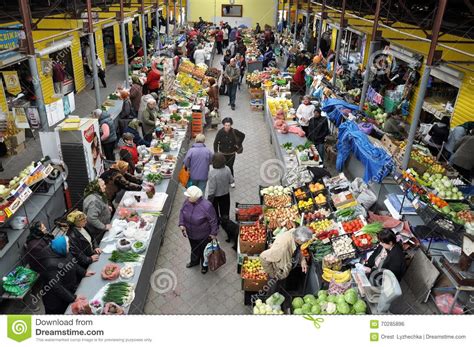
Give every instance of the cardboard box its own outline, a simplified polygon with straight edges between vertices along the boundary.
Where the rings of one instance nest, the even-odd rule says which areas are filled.
[[[15,147],[25,142],[25,131],[26,130],[22,129],[15,135],[11,136],[8,137],[8,141],[11,147]]]
[[[257,292],[264,289],[264,287],[267,283],[268,281],[268,277],[267,275],[267,279],[262,280],[258,280],[246,279],[242,278],[242,290],[246,291],[250,291]],[[243,258],[242,265],[244,264],[247,259],[254,259],[257,257],[252,257],[244,256]]]
[[[265,250],[266,246],[266,242],[258,243],[253,243],[248,241],[244,241],[239,237],[239,246],[241,254],[257,255],[261,253]]]
[[[18,146],[13,147],[9,147],[9,155],[17,155],[22,153],[26,149],[25,142],[22,143],[17,145]]]
[[[257,292],[263,290],[268,281],[269,280],[256,280],[242,279],[242,288],[244,291],[248,291]]]
[[[400,151],[400,149],[393,139],[389,137],[389,136],[385,134],[382,138],[381,141],[383,146],[387,149],[390,154],[395,155]]]

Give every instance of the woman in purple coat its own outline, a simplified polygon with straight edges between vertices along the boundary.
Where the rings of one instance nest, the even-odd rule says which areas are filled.
[[[216,239],[219,230],[217,218],[214,208],[211,202],[202,198],[203,194],[202,190],[195,186],[190,186],[184,194],[187,198],[180,211],[179,220],[179,225],[184,237],[188,238],[191,246],[191,253],[190,262],[186,265],[187,269],[201,264],[201,271],[204,275],[208,271],[208,267],[202,266],[204,258],[204,249],[211,239]]]
[[[204,193],[207,185],[208,176],[213,154],[211,150],[206,147],[204,143],[205,141],[205,136],[202,134],[198,134],[196,137],[195,142],[192,146],[188,151],[186,155],[184,160],[184,164],[190,173],[190,184],[199,187]]]

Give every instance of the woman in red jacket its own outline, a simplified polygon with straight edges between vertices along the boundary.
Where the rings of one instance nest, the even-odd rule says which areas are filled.
[[[161,75],[157,67],[156,66],[156,62],[153,62],[152,65],[151,69],[147,76],[146,84],[148,88],[148,93],[152,93],[153,92],[157,93],[160,87],[160,79]]]

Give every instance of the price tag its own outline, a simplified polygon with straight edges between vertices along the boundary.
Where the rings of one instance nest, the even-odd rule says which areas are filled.
[[[18,197],[22,202],[23,203],[31,196],[32,192],[32,190],[28,187],[26,187],[19,195]]]
[[[326,238],[320,241],[324,244],[326,244],[330,243],[330,239],[328,238]]]
[[[15,199],[11,205],[5,209],[6,214],[8,218],[15,213],[22,204],[22,201],[18,198],[16,199]]]
[[[52,164],[51,166],[50,164],[44,169],[43,173],[44,177],[46,177],[50,175],[53,170]]]

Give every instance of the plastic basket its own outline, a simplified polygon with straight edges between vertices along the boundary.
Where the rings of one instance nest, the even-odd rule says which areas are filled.
[[[259,204],[246,204],[236,203],[235,206],[235,220],[239,222],[253,222],[259,220],[260,217],[263,212],[263,206]],[[255,207],[261,207],[262,209],[262,213],[246,215],[242,215],[239,211],[246,209],[254,208]]]

